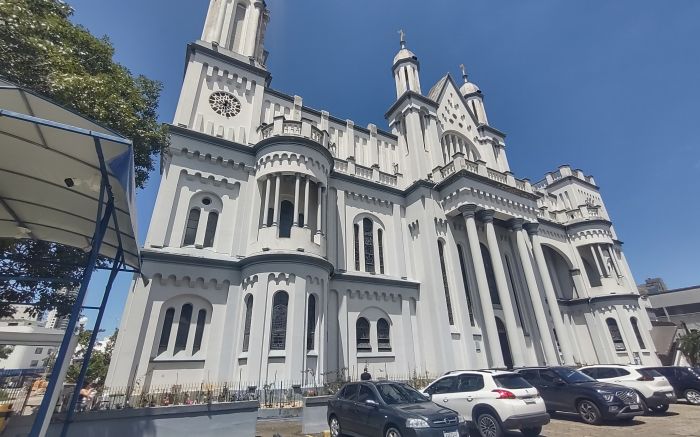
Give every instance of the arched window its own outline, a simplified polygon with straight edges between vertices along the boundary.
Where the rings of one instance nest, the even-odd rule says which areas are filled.
[[[367,319],[360,317],[356,323],[356,343],[358,352],[371,352],[370,333],[370,325]]]
[[[636,317],[631,317],[631,319],[630,319],[634,332],[640,348],[642,349],[646,349],[644,341],[640,330],[638,325],[638,321]]]
[[[195,332],[194,342],[193,347],[193,354],[196,354],[201,348],[206,319],[206,310],[202,309],[198,312],[197,322]]]
[[[384,266],[383,247],[383,231],[382,229],[378,229],[378,246],[379,258],[380,274],[384,274],[385,270]]]
[[[445,261],[444,250],[444,244],[442,241],[438,241],[438,245],[439,257],[441,268],[443,284],[447,308],[447,312],[448,318],[450,325],[454,325],[454,321],[452,308],[449,289],[449,284],[446,267]]]
[[[494,271],[490,255],[488,248],[484,245],[480,244],[482,256],[486,273],[492,304],[497,305],[501,304],[496,283]]]
[[[245,300],[246,312],[245,311],[244,331],[242,352],[248,352],[249,348],[250,337],[252,316],[253,304],[253,295],[248,295]]]
[[[218,223],[218,218],[219,216],[217,212],[211,211],[209,213],[206,228],[204,242],[204,247],[213,247],[216,232]]]
[[[378,351],[391,351],[390,332],[390,325],[385,319],[381,318],[377,322]]]
[[[360,271],[360,262],[359,239],[359,224],[354,224],[353,228],[354,232],[354,247],[355,265],[355,269],[356,271]]]
[[[307,327],[307,351],[315,350],[315,343],[316,321],[316,298],[313,294],[309,296],[308,304]]]
[[[175,310],[174,308],[170,308],[166,311],[162,327],[158,350],[159,355],[167,350],[172,328],[174,318]]]
[[[470,294],[469,285],[464,254],[462,246],[458,244],[457,247],[460,266],[461,271],[465,289],[466,298],[467,302],[470,321],[471,326],[475,326],[471,295]]]
[[[291,230],[293,225],[294,205],[291,201],[285,200],[281,202],[280,212],[279,235],[280,238],[290,238],[291,234]]]
[[[182,306],[175,343],[174,354],[176,354],[181,351],[185,350],[189,334],[190,327],[193,309],[193,306],[190,304],[186,304]]]
[[[365,271],[371,273],[375,272],[374,248],[373,233],[373,221],[366,217],[363,221],[364,252],[365,262]]]
[[[271,329],[270,350],[285,350],[286,346],[287,320],[288,302],[289,298],[286,292],[281,291],[276,293],[273,300],[273,304],[271,322]]]
[[[200,208],[194,208],[190,210],[186,226],[184,242],[183,244],[186,246],[195,244],[197,232],[200,216]]]
[[[608,318],[606,321],[616,351],[625,351],[626,347],[620,331],[616,320],[612,318]]]

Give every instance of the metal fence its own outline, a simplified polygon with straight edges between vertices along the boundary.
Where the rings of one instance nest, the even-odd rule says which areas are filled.
[[[78,405],[79,411],[88,411],[129,408],[145,408],[184,405],[194,405],[255,400],[259,402],[261,408],[276,409],[302,407],[303,398],[335,394],[344,383],[357,380],[351,377],[344,377],[324,383],[278,380],[262,384],[235,382],[188,384],[178,384],[165,386],[133,387],[111,387],[91,391],[89,397],[81,400]],[[422,389],[436,378],[427,374],[419,375],[414,373],[410,375],[397,375],[379,378],[395,381],[405,382],[418,389]]]

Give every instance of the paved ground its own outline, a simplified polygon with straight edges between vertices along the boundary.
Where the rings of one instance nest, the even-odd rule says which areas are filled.
[[[642,416],[629,423],[614,423],[601,426],[592,426],[581,423],[576,416],[559,414],[553,417],[552,422],[543,429],[541,437],[672,437],[676,436],[685,437],[700,437],[700,407],[683,404],[672,405],[666,415],[648,416]],[[301,423],[297,420],[288,420],[286,421],[258,421],[257,433],[258,437],[274,437],[276,433],[281,437],[292,437],[301,436]],[[518,432],[509,433],[508,437],[522,436]]]

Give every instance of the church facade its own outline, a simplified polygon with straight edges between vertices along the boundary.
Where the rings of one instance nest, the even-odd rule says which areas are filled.
[[[107,380],[107,386],[162,385],[206,382],[296,380],[309,385],[342,376],[356,377],[366,365],[375,377],[441,373],[450,369],[497,368],[542,364],[657,363],[647,314],[640,306],[636,285],[594,178],[564,165],[537,183],[515,177],[507,160],[504,134],[489,122],[481,90],[464,75],[459,81],[445,75],[425,94],[421,88],[419,59],[407,48],[404,36],[392,65],[397,97],[386,112],[387,131],[371,124],[365,128],[304,105],[303,100],[271,89],[263,41],[270,13],[262,0],[211,0],[202,38],[188,46],[184,81],[171,131],[171,145],[163,160],[162,179],[143,252],[143,271],[132,282]]]

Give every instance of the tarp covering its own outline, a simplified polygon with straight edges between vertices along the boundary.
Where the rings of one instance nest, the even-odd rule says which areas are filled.
[[[139,269],[140,261],[137,239],[133,153],[132,143],[103,127],[43,97],[9,83],[0,80],[0,238],[27,238],[49,241],[89,250],[96,224],[102,177],[96,143],[100,145],[114,196],[117,222],[111,221],[100,251],[103,256],[114,258],[121,243],[127,265]]]

